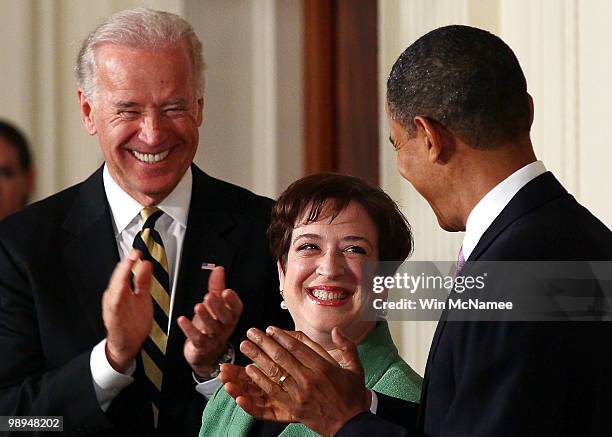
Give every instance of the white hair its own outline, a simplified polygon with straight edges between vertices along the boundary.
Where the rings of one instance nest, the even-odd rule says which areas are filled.
[[[143,8],[121,11],[112,15],[85,38],[82,44],[76,60],[75,72],[77,83],[87,98],[92,98],[96,89],[96,67],[95,50],[97,46],[108,43],[138,48],[162,48],[175,47],[185,38],[189,41],[191,50],[192,71],[197,95],[201,97],[204,91],[204,74],[206,67],[202,52],[202,45],[192,27],[187,21],[175,14]]]

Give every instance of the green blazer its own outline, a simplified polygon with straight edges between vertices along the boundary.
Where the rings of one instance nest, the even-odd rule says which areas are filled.
[[[419,402],[422,379],[399,355],[392,339],[386,322],[380,322],[358,346],[358,352],[365,371],[365,382],[367,387],[381,393],[394,397],[413,402]],[[200,437],[211,437],[226,436],[231,437],[248,436],[251,429],[257,420],[240,408],[221,386],[209,400],[203,414]],[[293,423],[288,425],[280,435],[284,437],[299,436],[320,436],[302,424],[298,423]]]

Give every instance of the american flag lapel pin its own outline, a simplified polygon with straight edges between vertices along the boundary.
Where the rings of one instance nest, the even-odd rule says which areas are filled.
[[[212,270],[214,269],[216,265],[214,263],[202,262],[201,267],[202,270]]]

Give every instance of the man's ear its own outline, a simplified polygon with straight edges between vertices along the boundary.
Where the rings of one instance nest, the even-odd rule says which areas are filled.
[[[434,162],[439,161],[443,152],[444,144],[444,132],[442,132],[442,127],[425,117],[419,116],[415,116],[414,121],[417,132],[417,140],[421,141],[430,162]]]
[[[94,121],[94,113],[92,105],[89,99],[86,97],[81,88],[77,88],[77,97],[79,105],[81,120],[84,127],[86,131],[89,135],[95,135],[97,132]]]
[[[196,118],[197,126],[201,127],[203,120],[204,107],[205,101],[203,96],[197,100],[197,114]]]

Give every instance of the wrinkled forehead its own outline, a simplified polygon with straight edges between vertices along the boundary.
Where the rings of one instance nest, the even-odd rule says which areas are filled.
[[[138,45],[132,45],[109,42],[102,42],[95,45],[93,50],[96,69],[103,67],[110,62],[125,62],[130,69],[134,70],[138,70],[141,65],[149,61],[153,60],[160,63],[160,67],[173,63],[178,63],[177,67],[188,67],[189,71],[193,74],[193,62],[191,49],[189,40],[185,38],[175,44],[161,45],[150,45],[146,44]]]
[[[145,48],[124,46],[113,44],[99,46],[96,52],[96,77],[97,91],[105,90],[121,94],[139,93],[170,94],[163,98],[194,98],[197,94],[197,88],[189,52],[183,47]]]
[[[191,48],[191,44],[188,39],[184,38],[177,43],[160,45],[156,44],[124,44],[112,42],[100,42],[93,47],[95,70],[102,68],[110,62],[120,62],[125,63],[126,69],[136,71],[148,62],[152,61],[156,63],[155,70],[162,67],[171,66],[187,70],[192,77],[194,74],[194,65],[193,54]]]

